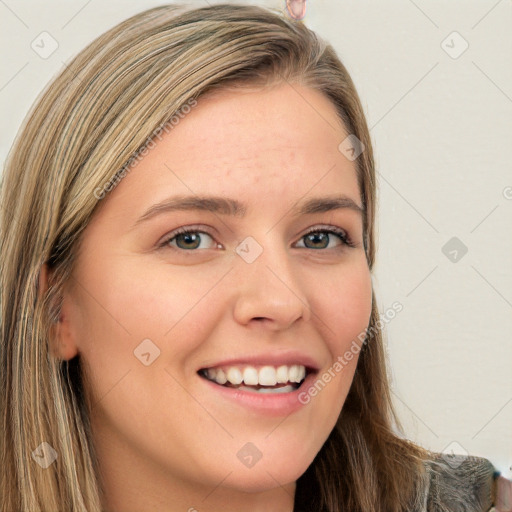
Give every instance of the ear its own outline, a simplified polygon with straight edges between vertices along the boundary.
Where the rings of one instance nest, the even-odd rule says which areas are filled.
[[[72,302],[67,290],[62,299],[62,303],[58,319],[53,321],[50,331],[49,348],[52,355],[57,358],[63,360],[69,360],[78,355],[78,348],[72,327],[70,314]],[[41,300],[48,289],[51,270],[46,262],[41,267],[39,275],[39,299]]]

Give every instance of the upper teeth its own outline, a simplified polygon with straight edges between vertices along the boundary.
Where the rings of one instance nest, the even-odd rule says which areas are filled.
[[[234,385],[239,385],[243,383],[246,385],[254,385],[273,386],[277,384],[285,384],[288,382],[300,383],[305,377],[306,373],[306,368],[301,365],[293,365],[289,366],[283,365],[278,367],[268,366],[264,366],[258,369],[252,366],[248,366],[242,367],[234,366],[223,368],[208,368],[205,373],[208,378],[220,384],[225,384],[228,382]]]

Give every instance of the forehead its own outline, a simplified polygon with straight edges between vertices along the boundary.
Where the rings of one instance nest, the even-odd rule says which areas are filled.
[[[245,203],[257,203],[261,206],[284,206],[311,192],[312,195],[342,193],[352,198],[357,204],[361,204],[355,162],[350,161],[337,149],[348,134],[342,124],[331,101],[320,92],[295,84],[285,83],[266,89],[221,90],[200,98],[197,105],[164,135],[111,194],[128,198],[137,208],[173,195],[205,194],[224,195],[240,199]]]
[[[218,157],[227,159],[236,157],[249,163],[275,158],[282,162],[290,162],[307,153],[327,152],[337,155],[340,138],[348,135],[337,114],[333,103],[321,93],[315,90],[294,84],[283,83],[270,88],[258,89],[220,90],[199,99],[198,107],[180,123],[179,133],[175,134],[174,143],[186,150],[189,157],[197,158],[201,156],[197,149],[204,148]]]

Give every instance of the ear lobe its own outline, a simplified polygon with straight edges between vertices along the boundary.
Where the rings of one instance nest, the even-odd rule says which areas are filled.
[[[64,360],[69,360],[78,355],[78,349],[74,339],[73,332],[71,328],[68,315],[61,311],[58,321],[52,326],[51,332],[50,347],[53,355],[58,358]]]
[[[48,343],[50,352],[56,359],[69,360],[78,355],[78,350],[76,345],[71,327],[69,311],[69,303],[70,299],[65,292],[64,294],[58,319],[53,319],[51,324]],[[39,275],[39,284],[38,296],[41,301],[49,288],[49,279],[51,274],[51,270],[46,262],[41,267]]]

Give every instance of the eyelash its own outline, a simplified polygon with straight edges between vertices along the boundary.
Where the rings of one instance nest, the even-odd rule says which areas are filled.
[[[339,237],[343,245],[353,248],[357,245],[353,243],[349,235],[343,230],[334,226],[319,226],[311,229],[302,235],[301,239],[312,233],[324,233],[333,234]],[[214,239],[213,235],[207,231],[203,230],[198,227],[191,226],[189,227],[185,227],[179,228],[174,231],[159,244],[159,248],[170,248],[169,244],[173,239],[182,234],[195,234],[197,233],[206,234]],[[186,249],[182,249],[173,247],[171,248],[182,251],[187,251]],[[316,251],[317,249],[310,249]]]

